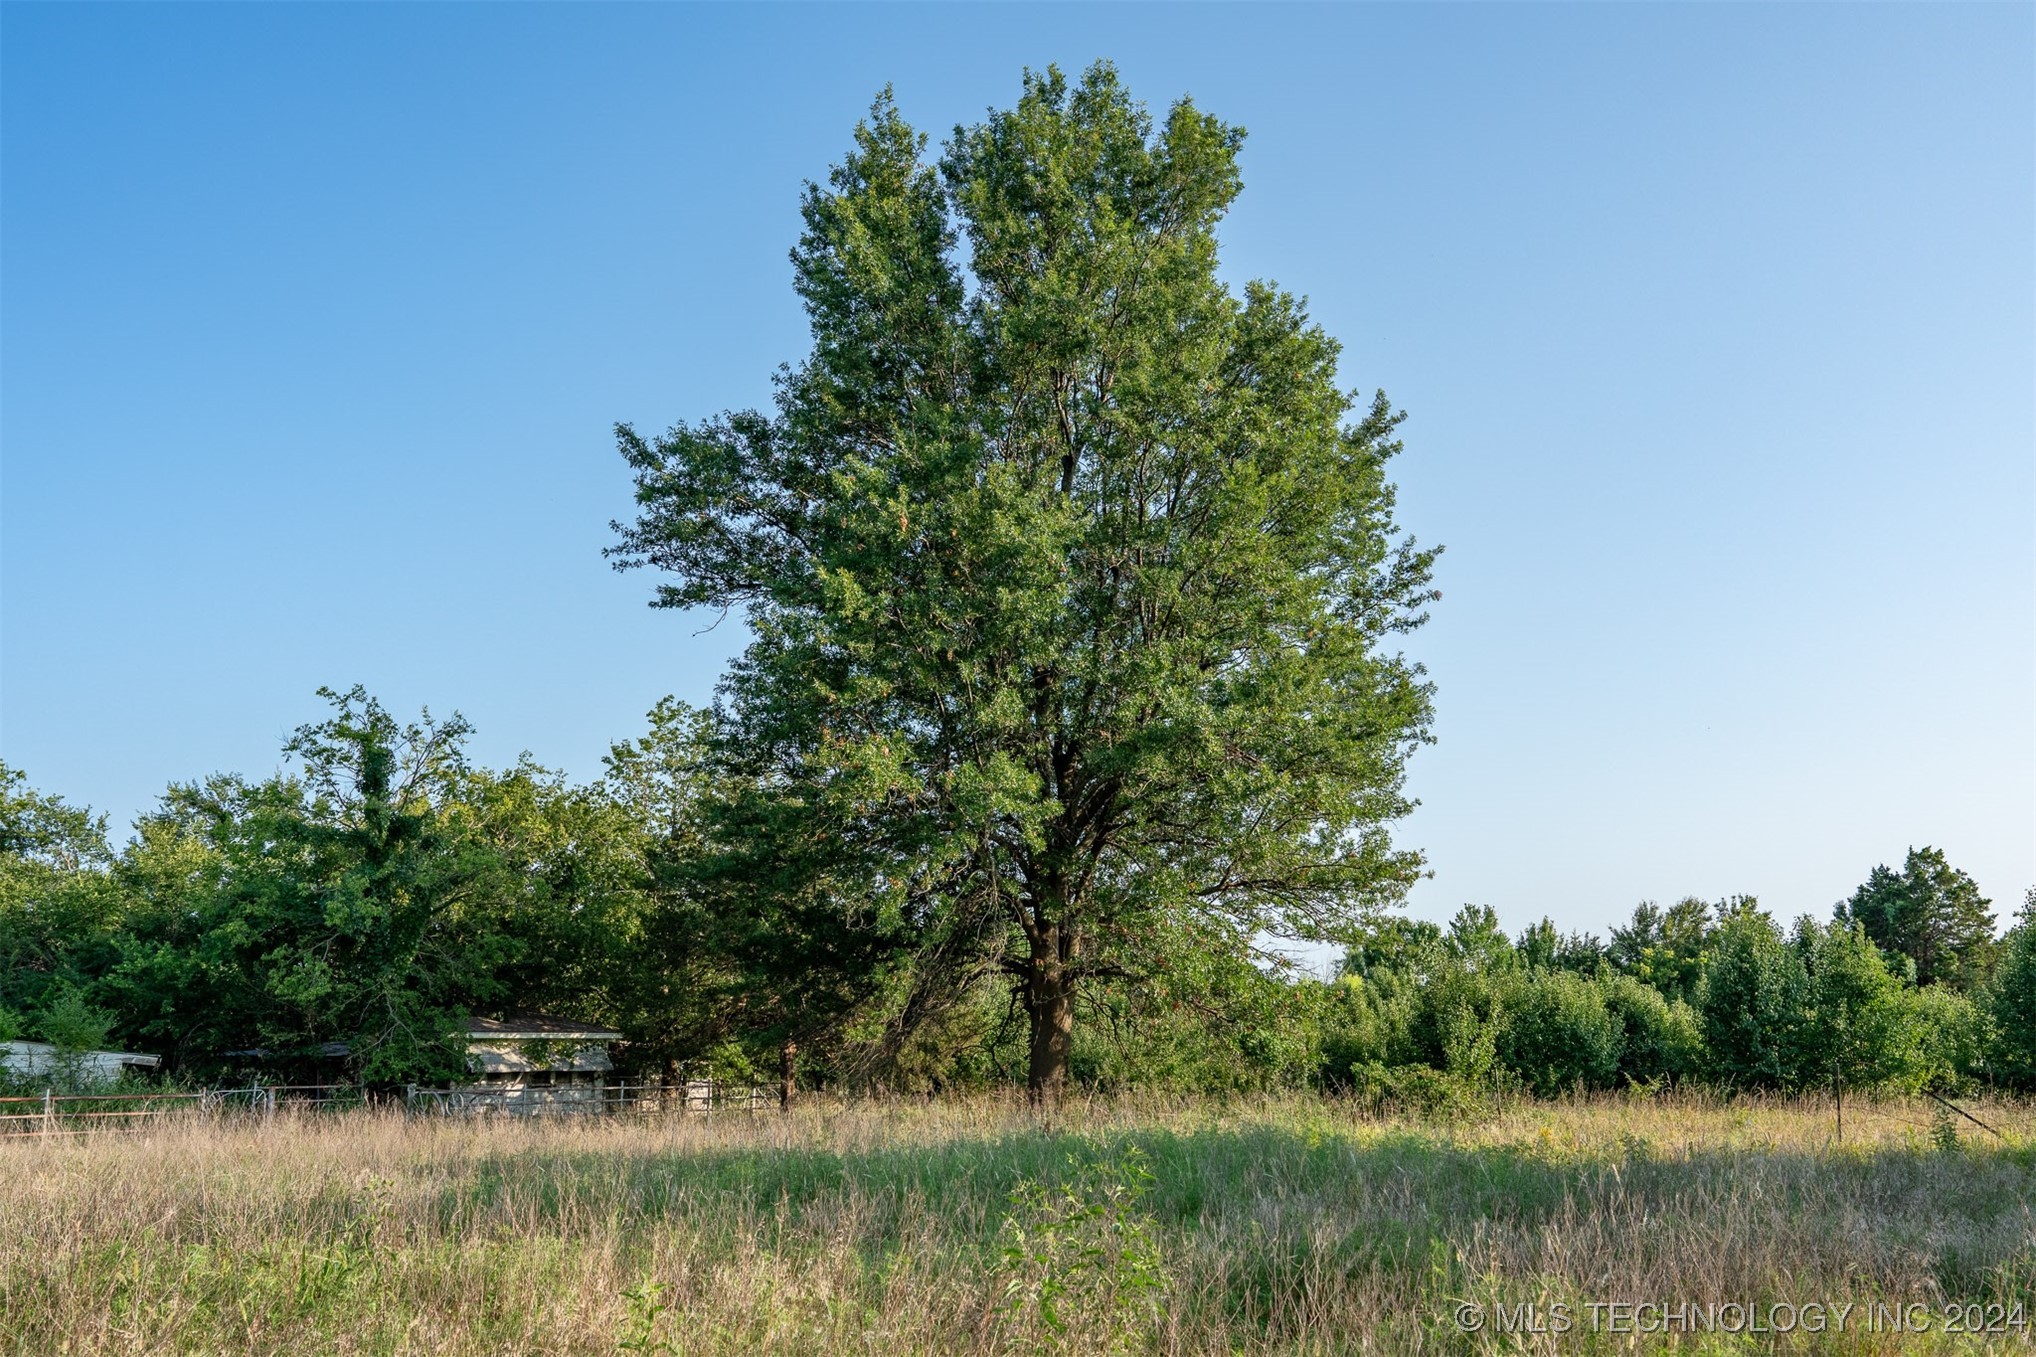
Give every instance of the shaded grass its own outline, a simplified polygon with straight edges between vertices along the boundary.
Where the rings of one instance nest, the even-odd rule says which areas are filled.
[[[2014,1141],[1944,1153],[1929,1146],[1926,1113],[1903,1103],[1847,1108],[1849,1143],[1835,1146],[1816,1105],[1606,1101],[1518,1106],[1470,1126],[1371,1120],[1336,1104],[1301,1099],[1250,1104],[1112,1102],[1074,1107],[1044,1121],[1005,1102],[817,1107],[788,1119],[529,1125],[411,1122],[371,1113],[300,1125],[190,1124],[137,1136],[0,1144],[0,1351],[23,1353],[615,1353],[625,1340],[672,1352],[920,1353],[1102,1350],[1102,1319],[1075,1312],[1055,1331],[1008,1305],[1011,1231],[1058,1227],[1026,1215],[1026,1184],[1076,1198],[1136,1154],[1152,1175],[1135,1207],[1161,1249],[1166,1300],[1126,1338],[1129,1350],[1174,1353],[1629,1351],[1626,1335],[1580,1332],[1539,1338],[1458,1331],[1454,1304],[1636,1302],[1997,1302],[2036,1311],[2036,1118],[2026,1106],[1987,1109]],[[1683,1337],[1683,1352],[1984,1350],[1986,1340],[1854,1332],[1781,1338]],[[1065,1267],[1108,1269],[1108,1239],[1084,1240]],[[2003,1335],[1994,1346],[2032,1352],[2036,1344]]]

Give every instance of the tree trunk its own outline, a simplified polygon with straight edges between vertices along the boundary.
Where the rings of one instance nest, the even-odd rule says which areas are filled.
[[[783,1045],[781,1049],[780,1072],[781,1076],[781,1110],[789,1112],[793,1108],[796,1090],[796,1059],[798,1048],[796,1043],[788,1040]]]
[[[1048,927],[1034,938],[1026,976],[1026,994],[1030,1039],[1028,1093],[1034,1103],[1051,1103],[1057,1101],[1066,1084],[1073,1029],[1073,994],[1061,945],[1061,929]]]

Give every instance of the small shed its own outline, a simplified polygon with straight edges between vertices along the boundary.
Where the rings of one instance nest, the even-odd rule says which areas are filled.
[[[451,1104],[466,1110],[496,1110],[512,1114],[599,1112],[605,1105],[607,1079],[613,1069],[606,1044],[621,1038],[619,1030],[546,1015],[524,1015],[501,1019],[473,1019],[466,1034],[470,1081],[452,1091]]]
[[[127,1068],[156,1068],[160,1063],[159,1056],[113,1051],[87,1051],[66,1056],[53,1044],[33,1041],[0,1041],[0,1068],[17,1077],[33,1078],[57,1071],[68,1070],[89,1083],[112,1082]]]

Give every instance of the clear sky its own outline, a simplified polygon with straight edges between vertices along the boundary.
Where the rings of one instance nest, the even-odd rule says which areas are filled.
[[[129,819],[174,778],[272,770],[289,729],[322,713],[314,689],[363,682],[397,710],[464,710],[489,763],[531,753],[582,778],[662,693],[704,702],[742,630],[645,608],[650,578],[612,573],[599,555],[630,486],[607,430],[618,419],[653,428],[767,400],[771,370],[806,347],[787,262],[801,181],[823,175],[880,85],[933,137],[1015,99],[1022,68],[1110,57],[1155,108],[1183,94],[1247,130],[1244,196],[1223,231],[1228,275],[1277,279],[1344,343],[1344,380],[1409,410],[1400,480],[1405,525],[1446,547],[1434,624],[1410,643],[1438,684],[1437,744],[1415,757],[1407,837],[1432,859],[1412,911],[1439,919],[1466,901],[1601,931],[1641,899],[1751,892],[1783,916],[1826,911],[1876,864],[1935,843],[2009,914],[2036,877],[2036,14],[2031,5],[1223,7],[132,6],[0,5],[0,754],[39,786]]]

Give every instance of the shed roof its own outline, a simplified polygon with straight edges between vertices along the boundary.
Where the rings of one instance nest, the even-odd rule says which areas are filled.
[[[506,1041],[523,1040],[546,1041],[604,1041],[621,1040],[622,1033],[614,1029],[573,1020],[535,1014],[514,1016],[504,1019],[475,1018],[469,1024],[467,1035],[471,1041]]]
[[[20,1073],[30,1075],[40,1073],[58,1063],[57,1048],[49,1043],[33,1041],[0,1042],[0,1068],[11,1068]],[[125,1052],[96,1050],[82,1053],[78,1058],[86,1067],[105,1073],[113,1073],[123,1066],[154,1068],[160,1064],[159,1056]]]

